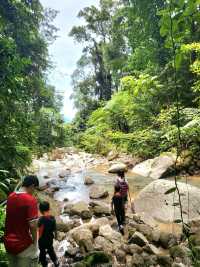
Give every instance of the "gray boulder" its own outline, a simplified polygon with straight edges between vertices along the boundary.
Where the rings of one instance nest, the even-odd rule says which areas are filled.
[[[90,189],[89,195],[91,199],[96,199],[109,197],[107,196],[109,195],[107,190],[104,187],[93,185]]]
[[[88,204],[82,201],[78,202],[73,205],[72,206],[69,212],[69,214],[73,216],[73,215],[77,215],[81,217],[83,219],[90,219],[92,217],[92,213],[90,211],[88,207]]]
[[[113,164],[109,169],[108,172],[111,173],[116,173],[120,171],[127,171],[127,165],[123,163],[115,163],[117,164]]]
[[[135,208],[137,213],[143,212],[148,215],[153,217],[156,221],[157,220],[164,222],[172,222],[175,220],[180,219],[180,211],[179,206],[173,204],[178,202],[178,195],[176,191],[170,194],[165,194],[168,190],[175,187],[174,181],[162,180],[156,180],[144,188],[138,195],[135,200]],[[188,193],[189,195],[189,216],[190,220],[191,220],[199,216],[200,208],[200,190],[196,187],[182,183],[178,182],[179,190],[181,194],[181,200],[184,213],[183,216],[186,223],[188,220]]]
[[[167,153],[155,158],[147,160],[141,163],[136,165],[132,170],[133,173],[146,177],[149,177],[153,179],[158,179],[162,177],[166,172],[169,168],[173,166],[176,158],[174,154],[170,153]]]
[[[97,202],[93,203],[95,202],[91,203],[93,204],[93,207],[91,209],[93,213],[97,216],[105,215],[109,215],[111,214],[109,206],[104,203]]]

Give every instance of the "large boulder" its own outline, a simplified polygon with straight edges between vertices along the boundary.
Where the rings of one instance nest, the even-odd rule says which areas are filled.
[[[82,201],[80,201],[78,202],[73,205],[72,206],[69,212],[69,214],[73,216],[73,215],[77,215],[84,219],[90,219],[92,217],[92,213],[90,211],[88,207],[88,204]]]
[[[110,225],[106,224],[108,225],[104,225],[99,228],[99,235],[102,236],[113,243],[114,244],[116,245],[114,246],[121,246],[122,242],[123,244],[123,239],[122,235],[118,232],[112,229]]]
[[[109,195],[107,190],[104,187],[93,185],[90,189],[89,195],[91,199],[96,199],[109,197],[107,196]]]
[[[174,165],[175,161],[176,158],[174,154],[170,153],[167,153],[155,158],[147,160],[135,166],[132,170],[133,173],[146,177],[149,177],[154,179],[158,179],[162,177],[167,171],[168,169]]]
[[[127,165],[123,163],[115,163],[117,164],[113,164],[109,169],[108,172],[111,173],[116,173],[120,171],[127,171]]]
[[[94,249],[93,242],[93,237],[92,233],[88,228],[84,227],[77,227],[70,231],[70,234],[74,240],[79,246],[81,250],[83,253],[91,251]]]
[[[88,203],[90,204],[92,212],[97,216],[108,215],[110,215],[111,214],[110,207],[104,203],[96,202],[92,202]]]
[[[137,213],[143,212],[148,215],[153,217],[155,219],[164,222],[172,222],[175,220],[180,219],[180,207],[175,203],[178,203],[178,195],[176,191],[170,194],[164,194],[170,189],[175,188],[175,182],[167,180],[156,180],[144,188],[138,195],[135,200],[135,208]],[[200,207],[200,190],[196,187],[179,182],[178,181],[178,186],[181,196],[181,200],[183,211],[183,217],[185,222],[188,222],[188,216],[190,220],[199,217]],[[187,200],[189,195],[189,201]],[[188,214],[188,210],[189,212],[189,217]]]
[[[66,223],[62,222],[58,222],[57,225],[57,231],[66,233],[67,232],[76,227],[79,227],[80,225],[80,220],[73,220],[71,221],[70,221]]]

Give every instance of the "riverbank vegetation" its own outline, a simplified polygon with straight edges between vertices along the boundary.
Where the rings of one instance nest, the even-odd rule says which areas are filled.
[[[110,150],[115,149],[130,153],[144,159],[156,156],[165,151],[172,151],[176,145],[178,136],[177,125],[181,128],[181,148],[190,159],[198,163],[199,147],[200,119],[199,98],[200,86],[199,82],[200,68],[199,62],[200,50],[199,40],[200,36],[200,19],[199,2],[193,0],[185,1],[145,0],[123,1],[101,0],[99,7],[90,6],[80,11],[78,17],[85,21],[84,26],[73,27],[70,34],[76,41],[84,44],[82,55],[72,76],[72,81],[74,88],[73,98],[78,112],[73,124],[77,139],[78,146],[90,152],[106,155]]]

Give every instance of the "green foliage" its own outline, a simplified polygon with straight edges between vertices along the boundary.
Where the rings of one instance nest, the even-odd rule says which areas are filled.
[[[4,209],[1,205],[0,207],[0,266],[3,267],[8,267],[8,263],[6,253],[4,246],[2,242],[2,238],[4,234],[5,220],[5,207]]]
[[[32,159],[32,153],[42,148],[48,148],[56,146],[63,145],[65,137],[61,118],[59,113],[61,106],[60,97],[56,96],[55,89],[47,84],[46,79],[46,73],[50,67],[50,63],[48,57],[48,45],[55,37],[56,28],[51,24],[57,13],[50,9],[44,10],[39,0],[33,1],[14,1],[2,0],[0,4],[0,111],[1,115],[0,120],[1,125],[0,134],[0,147],[1,151],[0,158],[0,169],[8,170],[10,175],[16,177],[25,170],[26,166],[30,164]],[[51,112],[46,112],[51,109]]]

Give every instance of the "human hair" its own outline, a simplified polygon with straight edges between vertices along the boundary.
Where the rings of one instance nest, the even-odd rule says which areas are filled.
[[[22,183],[22,187],[29,187],[33,185],[33,186],[38,187],[39,185],[39,181],[37,176],[35,175],[29,175],[25,177]]]
[[[120,192],[121,189],[119,185],[117,183],[114,187],[115,193]]]
[[[42,213],[50,210],[50,206],[49,202],[45,201],[41,201],[43,202],[40,202],[39,207],[40,212]]]
[[[124,178],[125,176],[125,172],[123,171],[118,171],[117,174],[120,178]]]

